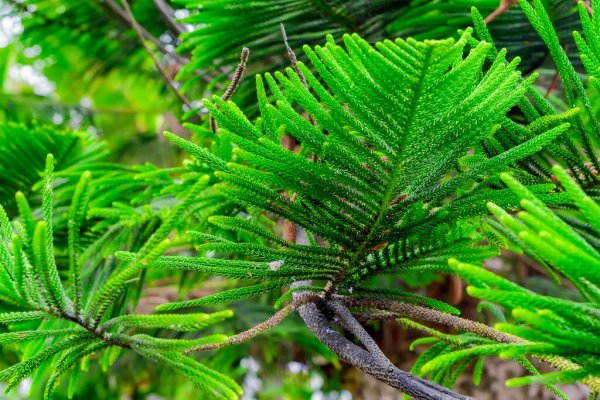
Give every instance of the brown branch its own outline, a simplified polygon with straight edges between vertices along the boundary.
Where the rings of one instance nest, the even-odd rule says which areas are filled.
[[[337,301],[333,300],[327,303],[339,318],[338,323],[349,332],[353,334],[378,361],[382,365],[388,364],[393,367],[392,363],[385,355],[377,344],[364,328],[357,320],[351,312],[344,305]]]
[[[335,295],[333,296],[347,306],[351,307],[372,309],[394,313],[398,316],[409,318],[409,319],[436,323],[454,328],[460,331],[474,333],[480,336],[488,338],[501,343],[514,343],[522,340],[514,336],[500,332],[484,324],[466,319],[450,314],[418,305],[403,303],[386,299],[368,298],[357,298]]]
[[[194,108],[190,101],[180,92],[175,83],[169,75],[146,43],[142,28],[137,22],[134,16],[127,0],[122,0],[126,12],[129,20],[141,43],[144,48],[153,61],[158,70],[164,78],[168,85],[182,103],[188,106],[191,111]]]
[[[398,311],[387,310],[381,311],[379,310],[359,313],[355,315],[357,320],[365,322],[371,320],[396,320],[408,317],[407,320],[417,319],[423,321],[438,323],[453,327],[460,331],[471,332],[483,337],[486,337],[502,343],[527,343],[527,341],[515,336],[505,334],[485,325],[430,309],[419,310],[425,308],[423,307],[385,300],[380,301],[385,302],[396,303],[390,308]],[[576,370],[581,368],[581,366],[564,358],[557,356],[538,355],[533,356],[539,360],[547,363],[556,369],[563,371]],[[600,379],[592,377],[580,380],[581,382],[594,390],[600,391]],[[407,313],[404,308],[416,308],[418,309]],[[371,299],[365,299],[372,303]]]
[[[277,325],[290,314],[295,311],[300,307],[308,303],[316,300],[319,296],[312,294],[305,294],[300,297],[294,299],[294,301],[283,308],[266,320],[245,331],[231,337],[225,342],[217,344],[209,344],[196,347],[183,351],[186,353],[207,350],[217,349],[244,342],[255,337],[261,333]]]
[[[448,279],[449,279],[449,291],[450,295],[448,300],[449,304],[454,306],[459,305],[463,298],[463,285],[462,280],[459,276],[455,275],[450,275]]]

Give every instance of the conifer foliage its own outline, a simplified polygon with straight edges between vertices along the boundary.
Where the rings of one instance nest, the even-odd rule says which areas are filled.
[[[0,334],[0,344],[20,343],[30,355],[22,361],[0,372],[0,380],[8,382],[6,390],[10,390],[44,364],[51,363],[53,371],[46,385],[44,398],[51,399],[59,378],[71,368],[76,367],[87,357],[99,352],[105,352],[109,358],[119,354],[113,349],[131,349],[149,360],[162,363],[185,375],[206,392],[216,397],[237,398],[241,389],[233,380],[180,353],[187,348],[222,342],[227,338],[220,334],[204,336],[193,339],[164,339],[144,334],[144,330],[160,328],[184,332],[200,330],[232,316],[230,311],[205,314],[174,315],[170,314],[152,315],[124,314],[127,309],[115,310],[113,306],[132,280],[170,245],[167,237],[190,202],[207,181],[200,180],[182,202],[173,208],[169,216],[137,252],[121,255],[126,261],[110,276],[104,279],[96,274],[81,278],[87,264],[80,262],[82,223],[86,216],[91,195],[91,172],[83,173],[76,187],[68,214],[68,270],[59,270],[55,257],[53,227],[54,213],[52,201],[54,156],[48,155],[43,176],[42,219],[37,221],[25,197],[19,191],[17,198],[20,215],[12,224],[4,210],[0,207],[0,248],[1,276],[0,297],[7,306],[0,313],[0,324],[13,327],[10,332]]]
[[[446,254],[460,254],[474,262],[494,255],[495,250],[485,246],[472,246],[477,234],[463,219],[485,213],[485,203],[494,198],[506,205],[517,205],[517,197],[508,190],[494,190],[498,178],[492,174],[534,154],[568,128],[569,124],[559,124],[493,157],[483,157],[461,172],[456,167],[460,157],[494,133],[494,127],[521,98],[531,83],[531,79],[521,81],[516,68],[518,60],[508,63],[500,53],[489,70],[481,71],[492,47],[486,43],[479,43],[462,58],[471,34],[468,30],[457,40],[417,42],[412,39],[380,42],[374,47],[355,35],[344,37],[345,47],[336,45],[331,37],[324,46],[304,49],[319,77],[301,62],[297,66],[303,77],[290,68],[286,72],[256,77],[261,117],[252,124],[232,102],[225,102],[216,97],[205,103],[218,121],[221,135],[237,144],[235,162],[226,163],[193,144],[168,134],[169,138],[203,163],[217,170],[218,190],[233,201],[266,211],[306,229],[309,240],[309,246],[291,244],[264,232],[247,220],[211,217],[213,224],[229,229],[252,232],[273,242],[273,247],[209,239],[199,247],[203,250],[249,255],[254,261],[213,259],[157,258],[156,266],[168,265],[269,282],[252,291],[246,288],[228,292],[232,299],[287,285],[296,280],[316,280],[328,294],[342,290],[350,293],[373,274],[406,271],[447,270]],[[299,143],[296,149],[288,150],[279,143],[285,133]],[[469,189],[451,202],[445,199],[460,187]],[[201,303],[192,301],[161,306],[168,309]],[[547,196],[548,184],[533,187],[542,197]],[[316,245],[323,240],[327,246]]]
[[[44,398],[50,400],[62,376],[73,370],[69,392],[72,396],[78,373],[92,359],[108,368],[124,351],[166,366],[190,379],[209,398],[239,399],[243,391],[233,378],[206,366],[196,353],[238,344],[268,330],[296,310],[311,333],[341,359],[416,399],[467,399],[450,389],[468,367],[479,383],[487,356],[511,357],[531,375],[508,380],[509,387],[539,382],[560,398],[567,398],[555,385],[579,381],[591,388],[593,397],[600,393],[600,222],[598,183],[600,132],[596,109],[600,87],[600,16],[600,1],[578,5],[581,29],[572,36],[588,79],[581,77],[561,42],[565,28],[556,29],[542,0],[523,1],[508,14],[529,21],[555,63],[565,102],[551,101],[539,92],[536,72],[522,76],[520,59],[499,48],[479,11],[472,9],[473,28],[462,29],[450,39],[437,38],[451,28],[424,26],[417,10],[454,11],[455,1],[412,2],[412,19],[392,21],[401,13],[392,2],[210,1],[184,0],[173,2],[201,12],[175,22],[166,3],[156,0],[166,27],[181,40],[179,50],[192,53],[190,62],[166,51],[180,66],[178,77],[190,80],[180,89],[152,54],[152,59],[173,90],[193,109],[181,92],[231,64],[230,49],[250,45],[262,61],[278,45],[290,55],[289,69],[255,75],[255,112],[246,108],[248,98],[229,100],[239,85],[249,52],[244,48],[242,63],[224,97],[214,96],[186,114],[201,119],[183,126],[193,133],[190,141],[168,131],[164,136],[191,157],[178,167],[160,168],[150,165],[127,167],[105,162],[104,144],[85,134],[65,134],[37,126],[0,124],[0,270],[0,346],[17,344],[22,359],[0,372],[10,391],[28,376],[45,385]],[[409,274],[445,273],[468,282],[467,292],[494,316],[495,327],[460,317],[460,310],[439,300],[402,290],[394,285]],[[391,319],[426,335],[411,346],[429,344],[409,373],[395,367],[364,328],[363,322]],[[508,249],[531,258],[555,284],[570,284],[576,293],[570,300],[537,292],[490,271],[484,262]],[[214,276],[227,278],[224,289],[168,299],[147,315],[135,312],[142,292],[157,277],[183,277],[180,289]],[[234,316],[228,306],[268,293],[276,310],[270,318],[236,335],[226,336],[221,323]],[[120,17],[119,29],[133,28],[142,42],[154,38],[133,16],[141,10],[153,22],[156,16],[144,1],[131,8],[112,1],[102,3]],[[270,34],[282,22],[273,17],[281,11],[291,35],[308,40],[298,61],[282,28],[283,41]],[[386,28],[419,32],[419,38],[379,39]],[[246,10],[245,20],[258,19],[237,31],[224,30]],[[539,372],[533,359],[550,364],[554,372]],[[212,89],[223,81],[223,75],[207,84]],[[195,246],[195,257],[180,249]],[[109,48],[99,44],[95,51],[101,55]],[[191,31],[180,23],[200,24]],[[372,3],[367,16],[360,7]],[[576,11],[569,8],[569,27]],[[312,43],[330,32],[319,46]],[[257,62],[262,71],[275,69]]]

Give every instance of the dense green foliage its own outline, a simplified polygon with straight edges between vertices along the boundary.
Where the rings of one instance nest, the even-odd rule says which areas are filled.
[[[568,398],[554,385],[581,381],[594,397],[600,392],[599,316],[600,288],[599,96],[600,90],[600,11],[600,0],[590,4],[536,0],[515,6],[499,1],[238,1],[220,0],[134,1],[131,6],[120,2],[64,2],[41,0],[8,4],[10,12],[21,17],[25,30],[14,46],[41,46],[39,61],[53,58],[44,73],[64,84],[49,117],[26,92],[0,99],[0,343],[4,357],[0,378],[8,392],[32,376],[32,396],[84,396],[88,379],[107,380],[105,375],[80,374],[98,364],[106,373],[114,364],[150,360],[137,366],[144,372],[163,366],[180,375],[152,380],[149,391],[176,398],[196,395],[235,399],[243,393],[238,365],[248,340],[267,340],[274,350],[254,351],[264,364],[272,363],[286,339],[292,338],[308,360],[314,352],[335,363],[335,356],[345,359],[334,346],[324,344],[307,319],[279,322],[307,305],[316,305],[328,325],[350,334],[372,355],[385,358],[359,322],[392,319],[422,335],[412,346],[430,345],[416,360],[411,373],[450,388],[471,365],[476,384],[490,355],[513,359],[527,374],[507,381],[509,387],[541,382],[559,398]],[[72,131],[74,110],[94,114],[93,108],[67,104],[87,96],[93,104],[114,104],[134,111],[126,126],[152,131],[166,126],[172,131],[155,140],[161,148],[173,143],[188,158],[179,163],[160,156],[158,164],[129,165],[116,159],[132,136],[116,139],[122,119],[101,118],[99,124],[109,143],[97,139],[94,126]],[[448,274],[469,284],[464,293],[480,300],[481,323],[460,317],[464,304],[426,296],[422,288]],[[495,256],[506,261],[509,250],[539,267],[544,292],[488,267]],[[7,46],[0,55],[1,69],[8,71],[15,50]],[[172,290],[150,306],[142,300],[154,289]],[[284,382],[283,396],[306,396],[305,390]],[[250,47],[250,58],[235,69],[242,47]],[[121,90],[120,82],[132,74],[129,90]],[[121,389],[108,388],[104,396],[121,396]],[[284,24],[289,41],[284,43],[279,24]],[[488,28],[482,16],[496,13]],[[271,327],[269,339],[254,337]],[[292,49],[304,45],[298,61]],[[70,381],[61,388],[61,376],[68,374]],[[176,384],[189,381],[199,389]],[[149,42],[140,47],[138,34]]]

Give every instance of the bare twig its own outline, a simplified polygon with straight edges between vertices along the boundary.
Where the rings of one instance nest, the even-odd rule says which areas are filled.
[[[194,108],[190,101],[180,92],[172,78],[168,74],[160,62],[156,57],[153,52],[146,43],[144,35],[142,29],[135,19],[127,0],[122,0],[123,4],[129,20],[133,28],[137,34],[140,41],[142,45],[146,51],[153,61],[156,67],[164,78],[168,85],[182,103],[188,106],[190,110]]]
[[[234,344],[238,344],[253,338],[265,331],[279,324],[283,319],[303,305],[316,300],[319,296],[312,294],[306,294],[294,299],[294,301],[280,310],[268,319],[243,332],[242,332],[231,337],[225,342],[217,344],[209,344],[200,346],[186,350],[185,353],[222,348]]]
[[[281,32],[283,39],[292,67],[305,87],[308,89],[309,87],[305,77],[297,65],[298,63],[297,57],[294,51],[289,44],[287,35],[285,29],[284,25],[282,22],[280,25]],[[308,114],[308,119],[311,124],[316,126],[315,122],[312,117]]]
[[[225,101],[229,101],[239,86],[247,65],[250,49],[245,47],[241,50],[240,58],[240,62],[236,68],[233,74],[231,81],[223,95],[220,97]],[[209,125],[211,130],[216,134],[218,130],[218,126],[216,121],[212,115],[209,118]]]
[[[129,16],[127,11],[123,9],[113,0],[101,0],[100,3],[106,11],[114,16],[124,24],[135,29],[135,21]],[[138,27],[141,33],[144,38],[151,41],[162,53],[167,54],[182,65],[188,64],[189,60],[167,49],[163,43],[138,24]]]
[[[436,323],[454,328],[460,331],[469,332],[503,343],[513,343],[521,339],[502,333],[484,324],[473,321],[418,305],[403,303],[386,299],[368,298],[358,298],[336,295],[334,297],[347,306],[352,307],[365,308],[386,311],[394,313],[398,316],[405,317],[414,320],[424,321]]]
[[[152,0],[155,6],[161,14],[166,24],[173,33],[177,36],[181,35],[183,33],[187,32],[187,29],[181,24],[175,21],[175,17],[174,12],[170,6],[163,0]]]
[[[291,47],[290,47],[284,25],[282,22],[280,25],[281,32],[288,55],[293,68],[298,75],[303,84],[308,87],[307,81],[297,65],[298,61],[295,53]]]

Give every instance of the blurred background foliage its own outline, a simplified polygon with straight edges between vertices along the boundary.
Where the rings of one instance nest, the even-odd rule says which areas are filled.
[[[15,215],[14,194],[21,190],[35,203],[45,155],[51,151],[57,160],[58,198],[57,205],[66,204],[72,189],[72,178],[91,165],[108,173],[123,174],[123,187],[106,189],[115,195],[96,199],[99,210],[120,201],[131,206],[120,215],[101,215],[91,223],[101,227],[89,243],[99,243],[97,250],[105,255],[117,250],[101,240],[104,232],[123,235],[129,244],[142,232],[149,234],[187,180],[176,170],[183,156],[161,137],[164,129],[198,141],[213,141],[221,153],[231,151],[209,134],[198,135],[186,129],[183,120],[207,123],[200,101],[205,96],[223,93],[239,60],[241,47],[249,47],[251,52],[245,76],[235,95],[235,101],[249,113],[256,107],[252,74],[290,66],[279,25],[284,23],[290,45],[301,57],[300,46],[321,43],[327,33],[341,39],[342,33],[357,32],[371,42],[384,38],[413,36],[420,39],[453,36],[457,31],[471,25],[470,8],[475,5],[484,16],[499,14],[489,20],[490,29],[498,47],[507,47],[509,56],[521,56],[523,71],[541,71],[537,89],[561,109],[566,109],[548,51],[519,8],[506,0],[277,0],[173,0],[138,0],[130,2],[136,19],[145,30],[151,48],[168,75],[197,110],[182,105],[139,42],[118,0],[0,0],[0,202]],[[354,379],[336,362],[334,356],[294,317],[252,342],[201,355],[207,366],[229,373],[244,386],[247,398],[273,399],[277,398],[348,399],[353,395],[340,389]],[[194,386],[183,378],[132,355],[120,357],[115,365],[91,363],[84,379],[71,378],[69,385],[76,398],[101,399],[181,399],[194,397]],[[186,289],[198,291],[196,298],[232,284],[201,275],[181,274],[177,276],[153,270],[137,306],[143,313],[153,310],[156,305],[177,299]],[[388,286],[411,289],[459,305],[467,317],[475,313],[475,304],[453,293],[451,279],[431,274],[388,278]],[[571,33],[580,27],[575,2],[564,0],[545,0],[562,44],[576,67],[581,68]],[[240,332],[271,316],[273,299],[265,295],[251,303],[239,303],[234,310],[237,317],[217,329]],[[406,360],[406,333],[383,323],[368,327],[394,361]],[[495,262],[495,268],[527,287],[546,287],[544,274],[525,274],[523,257],[513,263]],[[142,176],[152,176],[155,166],[173,168],[150,188]],[[10,365],[16,361],[16,348],[0,348],[0,363]],[[205,220],[200,209],[195,211],[195,220],[183,228],[200,230]],[[27,384],[3,399],[27,398]],[[66,384],[57,391],[57,398],[67,398]],[[194,252],[191,244],[182,242],[181,252]],[[353,389],[355,398],[360,398],[360,379]],[[35,387],[29,398],[41,398]],[[31,134],[36,140],[23,139]]]

